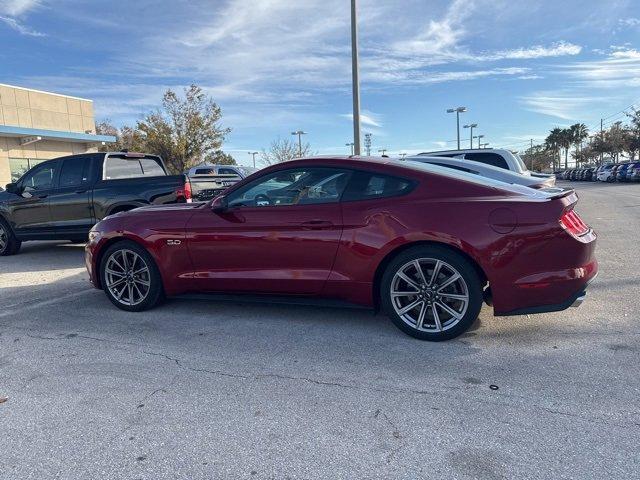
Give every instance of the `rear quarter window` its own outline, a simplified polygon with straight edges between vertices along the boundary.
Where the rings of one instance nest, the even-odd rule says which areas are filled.
[[[407,179],[375,173],[363,172],[355,172],[342,198],[343,201],[352,201],[391,197],[404,195],[410,192],[413,188],[415,183]]]
[[[166,174],[156,158],[129,158],[122,156],[110,156],[106,158],[104,168],[104,179],[107,180],[133,178],[148,176],[163,176]]]

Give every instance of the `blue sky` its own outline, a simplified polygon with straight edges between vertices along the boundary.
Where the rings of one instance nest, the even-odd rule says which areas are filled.
[[[133,124],[141,115],[157,106],[164,90],[195,83],[203,87],[223,108],[223,124],[233,130],[224,147],[244,164],[249,161],[246,151],[266,148],[273,139],[304,128],[314,151],[324,154],[348,152],[351,129],[349,0],[176,0],[170,1],[0,0],[0,82],[94,99],[97,119],[110,119],[116,124]],[[529,138],[542,139],[551,128],[581,121],[594,128],[604,116],[607,123],[624,118],[623,109],[640,104],[640,2],[636,0],[591,1],[565,0],[475,0],[453,1],[403,0],[360,0],[360,27],[363,131],[373,133],[373,151],[386,147],[391,153],[420,151],[455,146],[455,118],[444,110],[461,104],[469,108],[462,121],[475,122],[492,146],[522,147]]]

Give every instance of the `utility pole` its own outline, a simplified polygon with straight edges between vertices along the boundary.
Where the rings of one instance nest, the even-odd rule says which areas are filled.
[[[351,155],[352,156],[354,156],[354,142],[350,142],[352,143],[347,143],[344,145],[350,147]]]
[[[381,153],[382,156],[385,156],[387,149],[379,149],[378,152]]]
[[[307,134],[306,132],[299,130],[291,133],[292,135],[296,135],[298,136],[299,156],[300,157],[302,157],[302,149],[301,136]]]
[[[361,155],[360,124],[360,99],[359,76],[358,46],[357,27],[357,0],[351,0],[351,32],[352,54],[352,85],[353,107],[354,155]]]
[[[600,122],[600,130],[601,144],[600,148],[602,149],[602,145],[604,141],[603,124],[603,119],[601,119]],[[603,153],[601,150],[600,157],[600,165],[604,164],[603,163]]]
[[[364,144],[367,156],[370,156],[371,154],[372,138],[372,134],[370,133],[365,133],[365,139]]]
[[[468,124],[463,126],[463,128],[470,128],[470,148],[473,149],[473,129],[479,125],[475,123],[472,124]]]
[[[256,165],[256,155],[260,152],[248,152],[249,155],[252,155],[253,159],[253,166],[255,169]]]
[[[480,140],[486,136],[484,135],[479,135],[477,136],[478,140],[478,147],[479,149],[483,147],[482,146],[480,142],[482,141]]]
[[[459,150],[461,149],[460,142],[460,129],[459,114],[467,111],[466,107],[461,106],[459,107],[447,109],[447,113],[456,113],[457,135],[457,149]]]

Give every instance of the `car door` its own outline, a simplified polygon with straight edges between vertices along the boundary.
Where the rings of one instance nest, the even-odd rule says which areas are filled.
[[[35,238],[52,234],[54,231],[51,225],[51,219],[49,205],[49,195],[54,191],[54,183],[58,173],[59,161],[55,160],[42,163],[33,168],[22,177],[17,184],[17,188],[20,193],[14,199],[10,200],[8,208],[12,217],[14,230],[19,237],[26,238]]]
[[[61,164],[56,187],[49,196],[49,202],[51,217],[51,223],[58,236],[68,235],[72,237],[86,234],[95,223],[91,208],[91,180],[93,176],[91,155],[79,155],[60,159]]]
[[[351,174],[350,170],[334,168],[297,168],[266,174],[227,196],[228,207],[224,212],[215,213],[207,206],[192,216],[187,226],[189,251],[195,268],[194,281],[198,290],[291,294],[315,294],[321,291],[331,271],[343,228],[341,207],[339,201]]]

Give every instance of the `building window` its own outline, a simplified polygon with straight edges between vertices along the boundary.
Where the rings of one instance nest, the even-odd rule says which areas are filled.
[[[30,169],[36,165],[44,161],[44,160],[31,159],[27,158],[9,158],[9,164],[11,175],[11,182],[14,183],[19,179]]]

